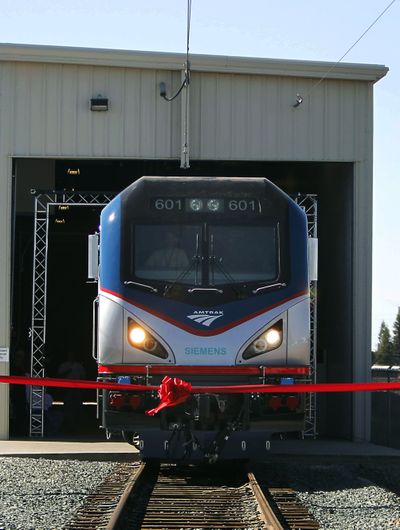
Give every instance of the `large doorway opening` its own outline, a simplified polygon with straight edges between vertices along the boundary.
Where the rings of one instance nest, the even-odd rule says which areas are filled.
[[[25,348],[29,358],[29,331],[31,326],[33,233],[33,202],[32,188],[77,191],[107,191],[118,192],[142,175],[265,176],[289,193],[314,193],[318,195],[319,205],[318,229],[320,242],[320,270],[318,292],[318,373],[323,381],[345,381],[350,377],[352,366],[352,332],[351,289],[352,227],[353,164],[322,163],[192,161],[190,170],[180,170],[176,160],[159,161],[151,160],[130,161],[110,160],[15,160],[16,195],[15,206],[15,240],[13,290],[13,354],[18,349]],[[91,305],[96,293],[96,285],[86,283],[86,236],[97,229],[100,207],[76,208],[53,210],[49,232],[49,245],[46,347],[45,356],[46,376],[57,376],[61,365],[72,355],[77,356],[88,379],[95,379],[97,366],[91,355]],[[318,415],[317,431],[322,435],[352,438],[351,396],[344,394],[332,397],[319,397],[317,405]],[[94,436],[98,434],[98,424],[93,406],[86,405],[86,409],[80,411],[77,432],[72,433],[62,422],[57,435],[64,437],[75,435]],[[83,396],[82,402],[94,403],[94,395]],[[62,401],[62,396],[55,392],[54,401]]]

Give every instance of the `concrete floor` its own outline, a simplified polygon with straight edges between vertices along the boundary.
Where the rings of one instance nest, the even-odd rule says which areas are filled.
[[[65,454],[72,455],[76,454],[85,455],[137,455],[136,449],[125,442],[119,441],[109,441],[71,440],[67,441],[35,440],[14,440],[0,441],[0,456],[45,455],[56,455]],[[271,448],[268,454],[272,456],[315,457],[390,457],[400,457],[400,450],[369,443],[360,443],[338,440],[277,440],[271,442]]]

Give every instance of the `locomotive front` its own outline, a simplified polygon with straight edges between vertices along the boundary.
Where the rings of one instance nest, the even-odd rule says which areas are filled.
[[[252,384],[291,384],[296,381],[305,381],[309,372],[309,297],[307,259],[307,230],[305,214],[290,198],[268,180],[260,178],[190,177],[143,177],[126,189],[103,210],[101,218],[99,299],[97,341],[99,380],[159,386],[165,375],[178,377],[197,386],[238,386]],[[110,432],[121,432],[128,441],[138,446],[143,456],[150,458],[198,460],[224,458],[247,458],[268,448],[271,436],[278,433],[303,430],[305,397],[296,393],[274,394],[225,393],[219,392],[194,393],[182,404],[164,409],[154,417],[147,417],[144,412],[159,403],[155,392],[104,391],[101,397],[102,426]]]

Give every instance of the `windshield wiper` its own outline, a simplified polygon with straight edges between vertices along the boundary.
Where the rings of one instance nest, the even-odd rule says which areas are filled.
[[[269,289],[274,288],[278,288],[285,287],[288,285],[285,283],[278,282],[278,283],[271,284],[265,285],[253,290],[252,291],[253,294],[258,294],[258,292]]]
[[[137,287],[143,288],[152,291],[150,292],[158,293],[158,289],[149,285],[127,280],[128,281],[124,281],[124,285],[133,285]]]
[[[214,253],[214,236],[215,235],[211,234],[210,241],[210,261],[211,265],[212,285],[214,284],[214,264],[216,264],[219,269],[228,281],[229,283],[228,285],[236,295],[238,297],[240,297],[240,291],[234,287],[235,280],[227,270],[223,267],[222,262],[222,258],[217,259]]]
[[[178,283],[182,280],[190,273],[193,268],[194,265],[196,265],[196,271],[197,269],[197,265],[200,261],[200,257],[195,255],[191,258],[191,260],[189,264],[177,277],[173,282],[166,286],[162,296],[166,296],[169,291]]]
[[[196,265],[195,274],[195,285],[197,285],[198,265],[200,262],[199,247],[200,249],[199,234],[196,234],[196,247],[195,254],[193,255],[189,264],[177,277],[171,284],[167,285],[162,296],[166,296],[171,289],[181,280],[185,278],[193,268]]]

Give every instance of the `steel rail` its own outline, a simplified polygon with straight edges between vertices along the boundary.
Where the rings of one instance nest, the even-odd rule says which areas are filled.
[[[89,498],[84,505],[77,513],[75,519],[64,528],[69,530],[102,528],[106,530],[115,530],[124,528],[160,530],[197,529],[224,529],[247,530],[251,529],[264,530],[315,530],[319,528],[318,522],[310,515],[293,490],[286,488],[269,488],[264,484],[262,489],[253,471],[237,468],[232,471],[231,467],[220,468],[212,466],[180,467],[170,464],[142,463],[133,469],[131,464],[124,464],[117,468]]]
[[[141,476],[143,464],[138,464],[132,463],[120,463],[91,494],[89,493],[82,505],[79,506],[72,519],[63,526],[63,530],[77,530],[101,528],[105,529],[110,520],[114,517],[114,512],[120,502],[122,496],[127,487],[131,489],[140,474]]]
[[[266,525],[266,530],[285,530],[284,528],[276,516],[272,508],[270,503],[266,498],[256,478],[252,472],[248,472],[248,479],[250,487],[257,501],[258,505],[260,509],[260,513],[263,520]]]
[[[134,473],[132,475],[128,480],[123,493],[120,498],[112,514],[106,527],[105,526],[106,530],[114,530],[118,527],[122,513],[128,500],[144,471],[146,466],[145,462],[141,462],[139,469]]]

